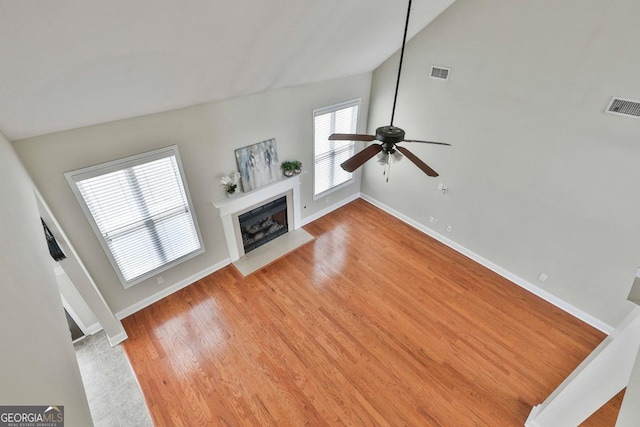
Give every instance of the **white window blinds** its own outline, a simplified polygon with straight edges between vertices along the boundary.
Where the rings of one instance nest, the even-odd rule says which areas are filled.
[[[314,154],[315,158],[314,171],[314,196],[318,197],[330,190],[351,180],[353,174],[342,169],[339,165],[355,154],[355,141],[331,141],[327,138],[334,133],[356,133],[357,128],[358,112],[360,101],[356,100],[320,109],[314,111]]]
[[[82,207],[125,288],[202,252],[203,248],[196,222],[182,175],[176,146],[65,174]]]

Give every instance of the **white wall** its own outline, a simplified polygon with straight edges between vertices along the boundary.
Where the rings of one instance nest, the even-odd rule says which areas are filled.
[[[438,178],[428,178],[406,161],[392,169],[390,183],[384,183],[379,166],[368,163],[363,176],[363,192],[561,299],[614,327],[633,307],[625,300],[640,260],[640,201],[638,187],[640,180],[640,121],[602,113],[612,95],[640,100],[640,60],[637,54],[640,43],[640,3],[632,0],[609,2],[594,0],[541,1],[483,0],[458,0],[410,42],[407,48],[395,122],[412,138],[438,140],[454,144],[452,148],[411,144],[405,145],[442,175]],[[369,120],[370,130],[389,121],[398,58],[397,54],[374,72]],[[431,64],[452,67],[451,79],[446,83],[428,78]],[[451,191],[444,197],[435,188],[442,181]],[[430,215],[441,220],[435,226],[427,221]],[[545,283],[537,279],[542,271],[549,276]],[[447,224],[453,226],[452,234],[445,231]]]
[[[83,328],[87,328],[83,332],[89,334],[94,333],[102,328],[93,312],[78,291],[64,269],[56,264],[54,270],[60,294],[63,300],[63,304],[68,304],[70,312],[73,312],[74,319],[80,326],[80,321]]]
[[[362,132],[366,129],[371,73],[348,78],[265,93],[68,131],[14,142],[15,149],[112,310],[116,313],[127,309],[163,290],[199,274],[226,260],[228,256],[220,219],[211,201],[225,196],[219,184],[220,177],[237,169],[233,150],[271,138],[276,138],[280,160],[300,159],[307,170],[312,169],[312,109],[355,98],[362,98]],[[161,274],[164,284],[158,285],[155,277],[125,290],[120,283],[63,176],[64,172],[147,151],[174,144],[178,145],[195,209],[206,249],[205,253]],[[301,200],[303,218],[314,214],[328,206],[326,199],[314,202],[312,196],[312,173],[302,176]],[[359,175],[356,182],[331,196],[329,204],[359,192]]]
[[[64,405],[67,426],[87,426],[92,424],[88,406],[56,283],[40,220],[32,183],[7,139],[0,132],[0,242],[0,284],[3,294],[0,300],[0,388],[0,402],[4,405]]]

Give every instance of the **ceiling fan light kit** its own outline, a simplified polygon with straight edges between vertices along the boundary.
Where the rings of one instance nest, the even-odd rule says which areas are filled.
[[[387,153],[383,151],[380,152],[377,157],[378,158],[377,162],[382,165],[388,165],[392,162],[397,163],[401,161],[403,157],[397,150],[393,150],[395,151],[392,153]]]
[[[412,1],[409,0],[399,64],[392,111],[390,125],[386,126],[378,127],[375,135],[353,134],[332,134],[328,140],[333,140],[364,141],[367,142],[376,140],[381,143],[370,145],[341,164],[341,167],[348,172],[353,172],[378,153],[386,154],[386,167],[389,167],[389,156],[393,156],[394,161],[398,161],[403,155],[406,157],[426,174],[435,178],[439,174],[432,169],[416,156],[404,147],[396,145],[401,142],[409,142],[433,144],[450,146],[450,144],[438,142],[405,139],[405,131],[402,129],[393,125],[402,67]],[[388,174],[385,170],[386,173],[388,182]]]

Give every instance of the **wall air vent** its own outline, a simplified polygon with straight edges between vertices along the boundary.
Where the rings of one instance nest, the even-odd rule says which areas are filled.
[[[605,112],[612,114],[635,118],[640,118],[640,101],[636,101],[614,97],[613,97],[607,108]]]
[[[445,80],[445,81],[449,79],[451,68],[436,66],[432,66],[431,68],[431,72],[430,77],[434,78],[435,79]]]

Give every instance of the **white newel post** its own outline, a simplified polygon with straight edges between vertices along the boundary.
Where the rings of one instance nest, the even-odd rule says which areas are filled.
[[[577,426],[585,420],[624,388],[628,386],[616,426],[621,427],[638,426],[640,421],[640,404],[640,364],[637,360],[640,347],[640,306],[635,308],[626,318],[560,385],[543,403],[534,407],[525,423],[525,427],[568,427]],[[638,276],[635,280],[629,298],[633,302],[640,304],[640,281],[640,269]]]

